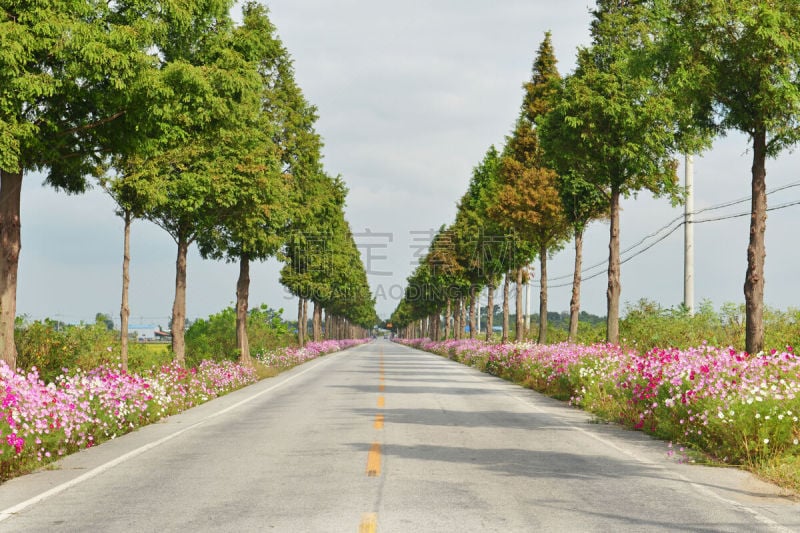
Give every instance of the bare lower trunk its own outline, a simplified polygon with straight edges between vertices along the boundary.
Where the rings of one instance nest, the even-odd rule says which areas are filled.
[[[619,344],[619,302],[621,293],[619,243],[619,206],[620,194],[619,187],[615,185],[611,190],[610,221],[609,256],[607,300],[607,341],[613,344]]]
[[[547,314],[548,305],[547,296],[547,248],[543,245],[540,250],[540,299],[539,314],[540,318],[539,323],[538,344],[546,344],[548,319]]]
[[[122,276],[122,287],[120,317],[120,332],[121,360],[122,370],[127,373],[128,367],[128,336],[130,309],[129,304],[130,268],[130,236],[132,220],[132,216],[131,212],[126,210],[124,213],[124,240],[123,253]]]
[[[186,305],[186,291],[187,257],[189,244],[188,239],[182,235],[178,239],[178,249],[176,262],[175,295],[172,313],[171,333],[172,337],[172,348],[175,362],[180,366],[185,366],[185,337]]]
[[[477,332],[476,308],[477,298],[476,290],[475,286],[471,286],[470,290],[469,321],[469,329],[470,327],[469,338],[475,340]]]
[[[764,294],[765,235],[767,214],[766,175],[765,161],[766,155],[766,134],[764,130],[760,130],[754,136],[753,142],[752,189],[750,231],[750,236],[747,251],[748,264],[744,289],[746,313],[746,351],[754,355],[764,350],[763,300]]]
[[[493,331],[494,307],[494,293],[495,289],[493,280],[490,280],[488,284],[487,318],[486,325],[486,341],[488,342],[491,338]]]
[[[516,272],[516,333],[515,340],[518,342],[525,340],[524,320],[523,311],[523,268],[519,268]]]
[[[307,342],[309,338],[308,321],[308,299],[303,298],[303,309],[302,307],[303,320],[302,324],[303,330],[303,335]]]
[[[313,315],[313,326],[312,324],[313,332],[313,340],[317,342],[321,341],[322,337],[322,306],[319,302],[314,302]]]
[[[434,338],[437,342],[441,340],[441,318],[438,312],[431,318],[434,320]]]
[[[575,260],[573,281],[572,294],[570,305],[570,319],[568,340],[573,343],[577,341],[578,324],[580,309],[580,293],[581,279],[582,257],[583,231],[575,229]]]
[[[298,343],[300,347],[304,346],[305,342],[303,323],[303,298],[299,296],[298,300],[297,321],[297,331]]]
[[[507,343],[509,339],[509,309],[510,287],[510,273],[506,273],[504,277],[503,298],[503,320],[501,342],[503,343]]]
[[[250,283],[249,270],[249,256],[243,253],[240,259],[240,269],[236,292],[236,328],[237,348],[239,352],[239,360],[243,365],[252,366],[252,360],[250,355],[248,335],[247,334],[247,321],[249,302],[249,287]]]
[[[14,335],[16,312],[16,298],[18,263],[21,247],[20,195],[22,183],[22,171],[12,173],[0,170],[0,351],[0,356],[10,368],[15,369],[17,356]]]
[[[460,299],[456,298],[454,302],[453,313],[453,339],[457,340],[460,339],[459,333],[460,311]]]
[[[460,298],[460,338],[463,339],[465,338],[466,329],[468,324],[468,307],[467,302],[465,297]]]
[[[451,326],[450,322],[451,318],[452,310],[452,303],[450,299],[451,298],[447,298],[446,305],[446,310],[444,328],[444,336],[445,340],[449,339]]]

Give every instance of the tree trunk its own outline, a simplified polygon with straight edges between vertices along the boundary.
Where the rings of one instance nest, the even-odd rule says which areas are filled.
[[[578,322],[580,310],[580,296],[582,257],[583,231],[576,228],[575,233],[575,261],[572,294],[570,305],[570,319],[568,341],[573,343],[577,342]]]
[[[304,330],[302,326],[303,320],[303,298],[298,296],[297,326],[297,331],[298,343],[300,347],[304,346],[304,336],[303,334]]]
[[[185,343],[186,297],[187,256],[189,245],[188,239],[181,234],[178,238],[178,249],[176,263],[175,297],[173,305],[171,329],[172,341],[172,348],[174,356],[174,361],[181,367],[185,367]]]
[[[322,306],[319,302],[314,302],[313,315],[313,340],[317,342],[321,341],[322,337]]]
[[[515,339],[518,343],[525,340],[524,318],[523,313],[523,269],[521,266],[516,272],[516,334]]]
[[[123,253],[122,276],[122,288],[120,314],[120,331],[121,363],[123,372],[128,372],[128,336],[130,309],[129,304],[130,266],[130,233],[132,221],[132,215],[130,211],[125,210],[123,215],[124,219],[124,238]]]
[[[11,369],[16,369],[17,354],[14,336],[16,312],[16,295],[18,266],[21,244],[20,196],[23,176],[21,171],[13,173],[0,170],[0,351],[0,356]]]
[[[460,338],[463,339],[465,338],[465,331],[468,324],[468,307],[467,302],[465,297],[462,297],[460,301]]]
[[[302,310],[303,318],[303,324],[302,322],[304,340],[305,338],[307,343],[309,338],[308,319],[308,299],[304,298],[303,301],[303,306]]]
[[[441,318],[438,312],[431,318],[434,320],[434,338],[437,342],[441,340]]]
[[[494,280],[490,279],[488,283],[487,319],[486,324],[486,342],[490,341],[493,332],[494,304],[494,293],[495,289],[494,284]]]
[[[547,247],[542,244],[540,251],[540,296],[539,317],[540,315],[539,325],[538,344],[544,344],[547,342],[547,329],[548,321],[547,312],[548,308],[547,277]]]
[[[249,256],[243,253],[240,259],[240,267],[239,276],[236,289],[236,332],[237,346],[239,353],[239,362],[244,365],[252,366],[252,360],[250,354],[248,337],[247,332],[247,324],[249,301],[249,287],[250,283],[249,270]]]
[[[471,339],[475,339],[477,334],[476,307],[477,300],[476,289],[474,285],[470,287],[470,291],[469,322],[469,329],[470,327],[469,338]]]
[[[456,298],[454,303],[453,316],[453,340],[460,340],[459,329],[460,317],[461,313],[460,312],[460,298]]]
[[[324,339],[332,339],[331,333],[332,329],[331,320],[331,316],[329,310],[325,309],[325,316],[324,325],[325,323],[324,332]]]
[[[745,348],[748,353],[756,354],[764,350],[763,300],[764,292],[765,235],[767,214],[766,179],[766,131],[762,129],[754,134],[753,143],[752,186],[750,233],[747,255],[748,264],[744,289],[746,316],[746,335]]]
[[[607,299],[607,342],[614,344],[619,344],[619,302],[621,293],[620,272],[619,237],[619,226],[620,220],[619,211],[620,191],[618,186],[614,185],[611,189],[610,221],[609,257]]]
[[[449,339],[451,326],[452,303],[450,299],[451,298],[447,298],[446,303],[446,310],[444,328],[444,339],[447,340]]]
[[[503,343],[507,343],[509,339],[509,309],[510,287],[510,273],[506,273],[504,277],[503,300],[503,318],[501,342]]]

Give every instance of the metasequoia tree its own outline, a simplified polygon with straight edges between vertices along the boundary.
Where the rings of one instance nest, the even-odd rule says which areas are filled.
[[[641,4],[599,0],[592,25],[593,47],[579,50],[577,70],[567,81],[553,109],[547,116],[547,123],[558,124],[542,135],[549,140],[548,154],[557,154],[559,146],[571,145],[570,158],[583,172],[582,177],[605,194],[610,223],[607,304],[607,337],[609,342],[619,343],[619,305],[621,292],[619,236],[620,226],[619,209],[621,197],[646,189],[657,195],[668,195],[677,200],[679,192],[675,161],[671,154],[676,145],[673,101],[657,89],[657,85],[649,75],[637,74],[632,61],[635,56],[632,51],[648,38],[649,29],[643,21]]]
[[[538,339],[540,343],[546,342],[547,319],[547,256],[561,247],[566,236],[568,226],[564,216],[557,185],[559,176],[545,164],[538,134],[536,120],[547,112],[554,103],[553,95],[557,93],[559,79],[549,31],[540,45],[534,62],[531,80],[525,84],[525,95],[520,115],[513,133],[508,141],[501,166],[503,185],[490,212],[533,248],[540,259],[540,319]]]
[[[693,121],[688,130],[712,126],[722,132],[736,130],[748,134],[752,143],[751,189],[751,212],[744,292],[746,312],[746,351],[756,354],[764,349],[764,326],[763,315],[765,244],[767,209],[766,182],[766,159],[794,146],[800,138],[800,6],[796,0],[749,1],[745,0],[652,0],[644,3],[650,8],[651,26],[656,39],[655,57],[662,70],[657,71],[658,76],[687,108],[691,109]]]
[[[227,161],[223,195],[225,205],[214,222],[213,229],[198,236],[198,244],[202,256],[239,262],[239,274],[236,286],[236,335],[240,362],[251,363],[247,328],[249,303],[250,261],[264,260],[276,254],[285,243],[293,213],[292,201],[298,194],[292,167],[288,137],[296,133],[290,130],[295,126],[287,119],[297,110],[283,109],[283,105],[299,102],[285,93],[296,91],[289,56],[276,35],[265,8],[255,3],[247,3],[243,8],[243,24],[234,32],[232,45],[245,58],[253,63],[261,78],[260,105],[250,122],[237,129],[224,147],[223,161]]]
[[[501,166],[501,157],[495,147],[491,146],[487,151],[481,163],[474,168],[467,193],[463,196],[458,210],[474,229],[476,242],[473,260],[481,283],[488,288],[486,341],[492,337],[493,325],[494,293],[503,274],[509,271],[513,262],[514,245],[513,238],[503,226],[489,216],[488,210],[497,200],[501,184],[500,170]]]
[[[23,177],[29,171],[41,170],[46,172],[46,182],[56,188],[73,193],[83,192],[87,186],[87,180],[108,152],[117,148],[120,140],[111,124],[129,110],[133,101],[150,83],[148,72],[154,60],[147,52],[151,45],[152,29],[147,18],[128,23],[122,15],[129,7],[126,2],[95,3],[70,0],[57,2],[47,0],[34,6],[23,3],[5,4],[0,25],[0,141],[0,357],[13,368],[17,362],[14,335],[18,265],[21,248],[20,196]]]
[[[135,188],[137,181],[155,182],[161,189],[164,200],[145,211],[144,216],[167,231],[177,244],[175,291],[171,322],[172,346],[175,361],[183,366],[185,359],[185,342],[187,255],[189,247],[198,237],[214,230],[220,216],[230,212],[237,200],[235,189],[245,165],[238,167],[233,158],[238,149],[251,156],[255,139],[248,139],[245,133],[254,131],[260,117],[262,80],[254,65],[233,46],[233,25],[228,14],[228,5],[219,5],[216,10],[206,12],[194,21],[193,32],[201,26],[205,29],[197,42],[187,43],[184,35],[177,32],[164,44],[163,84],[171,90],[161,102],[171,133],[163,137],[160,144],[146,155],[130,158],[127,181]]]
[[[569,128],[566,123],[555,118],[557,116],[546,113],[537,118],[538,132],[547,165],[558,172],[557,187],[562,204],[562,214],[567,224],[572,229],[575,253],[573,277],[570,304],[570,315],[568,340],[576,343],[579,319],[583,239],[584,231],[591,221],[607,216],[607,192],[583,177],[592,171],[580,165],[579,146],[569,143],[560,143],[558,139],[566,139],[569,133],[560,132],[558,128]],[[555,104],[562,95],[559,87],[559,92],[549,96]],[[568,82],[568,77],[561,82],[561,86]]]

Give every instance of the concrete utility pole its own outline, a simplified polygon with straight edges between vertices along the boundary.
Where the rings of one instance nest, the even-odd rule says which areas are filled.
[[[694,169],[694,160],[692,154],[685,154],[685,190],[686,194],[685,207],[685,216],[684,225],[685,231],[684,272],[684,304],[689,311],[690,316],[694,316],[694,233],[693,229],[694,211],[694,193],[693,189]]]

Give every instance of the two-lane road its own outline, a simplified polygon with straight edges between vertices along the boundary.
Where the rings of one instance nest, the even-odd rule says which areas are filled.
[[[741,471],[684,465],[667,457],[665,444],[613,426],[592,423],[588,415],[542,396],[442,358],[381,340],[326,357],[62,461],[57,468],[0,484],[0,531],[189,531],[388,532],[669,531],[800,531],[800,504],[779,495],[779,491]]]

